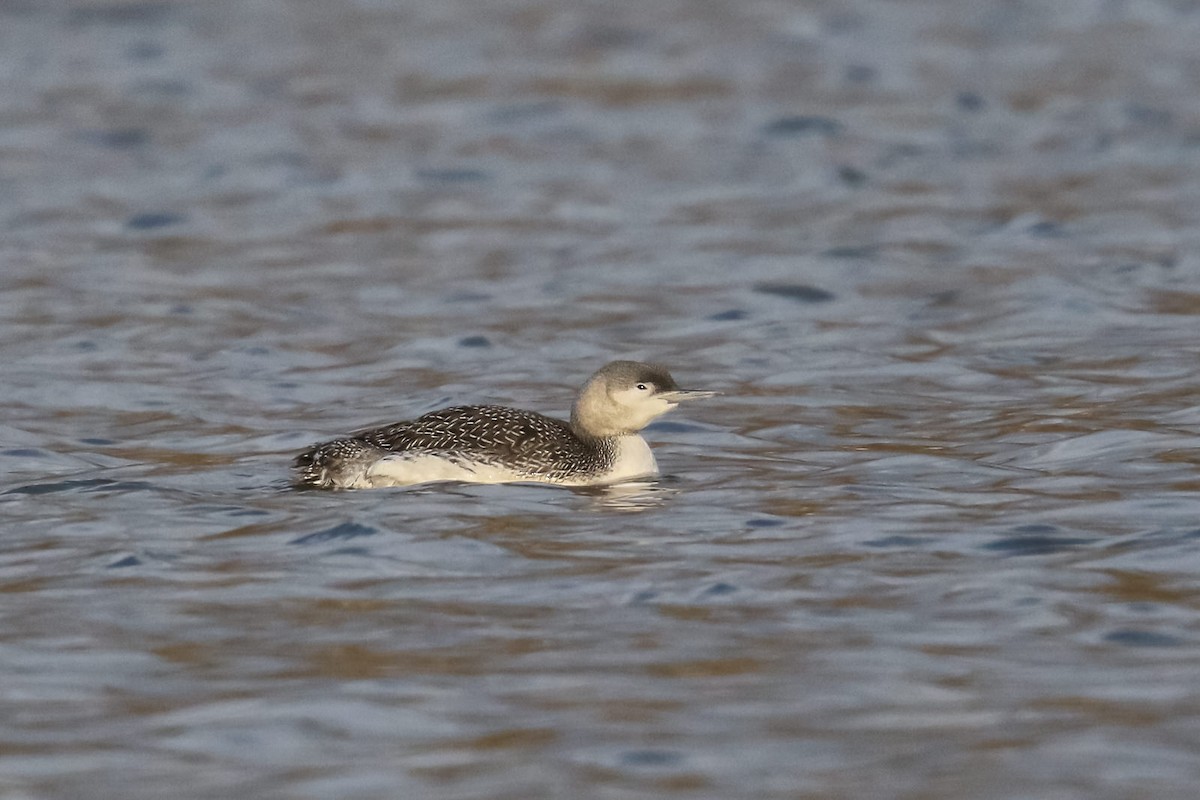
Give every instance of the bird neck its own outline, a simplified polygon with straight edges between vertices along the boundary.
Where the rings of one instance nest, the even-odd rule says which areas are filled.
[[[570,420],[571,429],[582,438],[600,439],[620,436],[635,433],[630,428],[628,423],[605,395],[585,391],[580,394],[573,405]]]

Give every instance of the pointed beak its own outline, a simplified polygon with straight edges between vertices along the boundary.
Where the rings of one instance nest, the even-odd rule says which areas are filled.
[[[678,390],[668,391],[659,393],[658,397],[673,403],[696,399],[708,398],[721,394],[715,391],[701,390],[680,389]]]

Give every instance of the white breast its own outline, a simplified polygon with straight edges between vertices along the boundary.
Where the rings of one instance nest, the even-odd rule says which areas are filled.
[[[647,442],[639,435],[620,436],[616,441],[616,454],[612,468],[602,476],[601,483],[611,483],[658,474],[657,463]]]

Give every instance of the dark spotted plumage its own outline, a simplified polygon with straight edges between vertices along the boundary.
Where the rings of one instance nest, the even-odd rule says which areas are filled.
[[[533,412],[499,406],[462,406],[435,411],[416,419],[359,432],[349,437],[317,445],[297,457],[294,462],[302,483],[327,488],[343,481],[334,479],[335,473],[358,473],[389,454],[420,452],[438,456],[456,463],[504,467],[529,478],[557,482],[600,471],[612,460],[614,449],[610,440],[577,435],[568,423]]]
[[[432,412],[415,419],[363,431],[314,446],[294,459],[299,484],[330,488],[361,488],[445,480],[481,482],[531,481],[577,485],[585,485],[655,473],[658,469],[647,444],[636,432],[684,398],[710,396],[712,392],[680,390],[665,368],[634,362],[616,360],[590,377],[577,395],[569,423],[534,412],[499,406],[459,406]]]

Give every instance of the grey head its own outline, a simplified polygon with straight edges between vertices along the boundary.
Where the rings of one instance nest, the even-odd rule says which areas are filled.
[[[591,376],[579,391],[572,409],[571,424],[577,434],[598,437],[632,434],[638,432],[656,418],[675,408],[682,401],[714,396],[714,391],[680,389],[667,370],[662,366],[623,360],[609,363]]]

